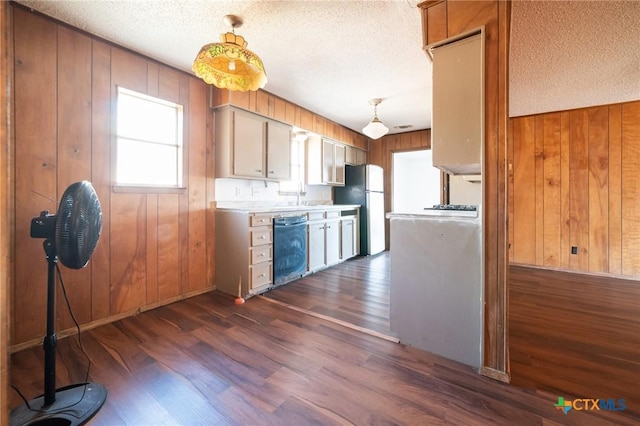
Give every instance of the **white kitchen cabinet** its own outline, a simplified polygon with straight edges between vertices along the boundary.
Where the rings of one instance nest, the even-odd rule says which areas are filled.
[[[362,165],[366,164],[367,158],[367,152],[363,150],[359,149],[357,149],[356,152],[356,165]]]
[[[482,164],[482,150],[484,138],[484,59],[483,32],[465,38],[444,43],[432,49],[433,61],[432,77],[433,81],[431,145],[433,165],[450,174],[459,175],[481,174]]]
[[[352,146],[346,145],[345,148],[345,163],[348,165],[361,165],[366,164],[366,151]]]
[[[339,218],[327,219],[325,226],[325,251],[326,265],[329,266],[336,264],[340,262],[340,222]]]
[[[325,259],[325,222],[323,217],[322,219],[308,222],[308,271],[313,272],[321,269],[326,266]]]
[[[346,260],[356,255],[357,251],[356,245],[357,239],[357,229],[355,216],[351,217],[342,217],[340,224],[341,251],[340,256],[341,260]]]
[[[345,145],[334,143],[334,169],[333,184],[337,186],[345,186]]]
[[[224,107],[215,111],[216,177],[238,177],[250,179],[286,180],[290,179],[291,133],[291,127],[287,125],[247,111],[229,107]]]
[[[267,121],[267,154],[266,161],[267,167],[266,169],[267,173],[266,177],[270,179],[283,180],[289,180],[291,171],[290,167],[291,161],[291,127],[285,124],[270,120]]]
[[[331,184],[334,182],[335,168],[336,167],[335,160],[335,143],[328,139],[322,138],[322,182],[327,184]]]
[[[341,222],[340,215],[340,211],[336,210],[318,212],[309,212],[308,233],[308,271],[313,272],[338,263],[343,260],[342,253]]]
[[[242,297],[247,297],[264,292],[273,285],[273,234],[272,223],[273,215],[269,213],[258,213],[254,214],[243,211],[216,209],[216,218],[215,249],[216,276],[216,289],[231,295],[237,296],[239,284],[242,288],[241,293]]]
[[[266,142],[265,135],[265,126],[262,117],[239,111],[231,111],[232,128],[231,137],[225,142],[232,144],[233,157],[233,174],[239,176],[264,178],[264,168],[265,146]],[[216,130],[220,124],[216,123]],[[219,139],[216,136],[216,145]]]
[[[341,258],[341,250],[340,221],[341,214],[339,210],[326,211],[325,238],[325,259],[327,266],[330,266],[339,263]]]
[[[308,138],[307,143],[307,161],[306,165],[307,177],[307,184],[314,185],[321,185],[344,186],[346,152],[345,145],[339,143],[329,139],[318,136],[313,136]]]
[[[357,153],[358,149],[352,146],[346,146],[345,149],[345,163],[349,165],[357,165]]]

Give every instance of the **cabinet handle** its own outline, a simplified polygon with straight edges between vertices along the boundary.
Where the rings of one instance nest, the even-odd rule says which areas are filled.
[[[262,173],[262,171],[263,170],[259,169],[254,170],[258,173]]]
[[[276,172],[272,171],[269,171],[269,174],[273,174]]]
[[[263,235],[258,238],[260,239],[266,239],[266,237],[267,236]]]
[[[267,274],[263,273],[258,276],[260,277],[265,277],[266,275]]]
[[[260,253],[259,257],[263,257],[267,254],[264,253]]]

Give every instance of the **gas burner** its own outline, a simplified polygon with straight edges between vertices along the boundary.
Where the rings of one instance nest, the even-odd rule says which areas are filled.
[[[477,206],[475,205],[466,205],[446,204],[438,204],[432,206],[434,207],[430,208],[425,208],[425,210],[444,210],[465,211],[477,211]]]

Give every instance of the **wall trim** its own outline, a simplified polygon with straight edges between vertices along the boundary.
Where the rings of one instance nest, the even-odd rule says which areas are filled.
[[[112,323],[122,319],[138,315],[138,314],[171,304],[175,302],[207,293],[216,290],[215,286],[196,290],[192,292],[183,294],[175,297],[126,312],[104,318],[80,325],[81,333],[98,327],[104,325]],[[38,338],[14,345],[9,348],[10,353],[14,353],[37,346],[42,344],[42,338]],[[73,327],[55,333],[58,341],[66,337],[77,335],[77,329]]]

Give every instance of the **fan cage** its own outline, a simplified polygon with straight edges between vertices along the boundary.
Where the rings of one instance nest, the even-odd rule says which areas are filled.
[[[58,257],[62,264],[73,269],[80,269],[85,267],[97,245],[100,236],[102,224],[102,216],[100,204],[96,193],[90,182],[82,181],[70,185],[65,191],[60,201],[56,223],[55,244]]]

